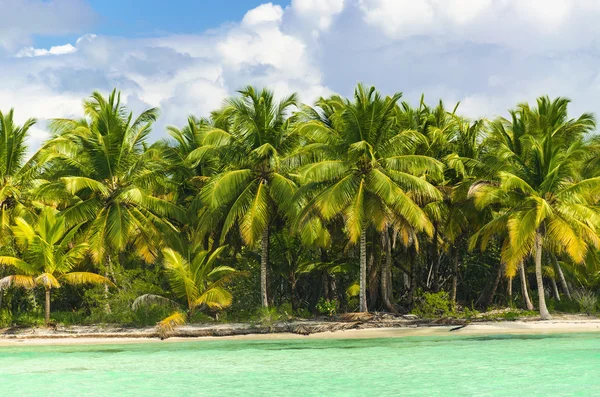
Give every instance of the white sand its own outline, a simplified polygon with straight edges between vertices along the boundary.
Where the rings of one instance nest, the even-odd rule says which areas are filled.
[[[297,339],[329,339],[374,338],[414,336],[447,336],[470,335],[519,334],[540,334],[600,332],[600,319],[584,319],[580,320],[523,321],[505,322],[487,322],[470,324],[462,328],[451,331],[456,326],[436,326],[389,328],[376,328],[358,329],[330,332],[315,333],[307,336],[290,333],[255,334],[215,337],[175,337],[162,341],[156,338],[138,337],[101,337],[45,336],[39,335],[33,338],[29,335],[0,336],[0,346],[63,345],[96,344],[151,343],[174,343],[184,341],[217,340],[274,340]]]

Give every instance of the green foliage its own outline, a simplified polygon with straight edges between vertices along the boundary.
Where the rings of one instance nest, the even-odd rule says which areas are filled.
[[[590,315],[596,314],[598,307],[598,296],[591,291],[581,289],[574,292],[573,295],[574,300],[579,304],[580,312]]]
[[[318,313],[330,316],[342,311],[397,309],[429,318],[443,317],[480,318],[475,305],[511,306],[511,311],[496,311],[484,318],[511,320],[524,316],[519,277],[514,280],[512,297],[508,298],[506,277],[514,277],[522,262],[530,289],[536,285],[534,273],[543,278],[556,277],[560,265],[569,283],[587,288],[574,294],[574,301],[548,299],[551,311],[595,313],[600,285],[600,210],[600,138],[589,135],[596,125],[591,113],[570,119],[567,99],[540,97],[534,105],[520,104],[505,117],[493,121],[465,119],[440,101],[436,106],[400,102],[401,92],[385,96],[373,87],[358,85],[351,99],[335,95],[319,99],[313,107],[299,104],[296,95],[280,98],[268,89],[244,88],[204,120],[191,116],[184,128],[168,127],[171,139],[150,144],[149,135],[159,111],[151,108],[136,116],[126,109],[116,89],[106,97],[96,92],[83,103],[83,119],[58,119],[51,122],[52,138],[27,162],[26,136],[35,119],[16,126],[12,110],[0,115],[0,325],[39,325],[45,294],[40,285],[51,289],[52,319],[60,324],[114,324],[149,326],[164,318],[165,331],[185,322],[254,321],[270,327],[276,322]],[[382,267],[391,263],[391,296],[382,292]],[[267,288],[261,285],[262,259],[267,259]],[[458,282],[457,303],[449,300],[453,280]],[[543,297],[533,288],[530,296],[543,307]],[[257,310],[266,295],[271,308]],[[484,293],[497,286],[495,295],[488,300]],[[84,282],[97,282],[99,287],[79,286]]]
[[[437,293],[424,293],[418,297],[414,308],[411,313],[424,318],[429,318],[452,317],[456,316],[456,312],[447,292],[442,291]]]
[[[317,311],[321,314],[322,314],[326,315],[330,317],[335,315],[337,312],[339,306],[339,302],[335,299],[331,300],[327,300],[324,298],[322,296],[316,306]]]

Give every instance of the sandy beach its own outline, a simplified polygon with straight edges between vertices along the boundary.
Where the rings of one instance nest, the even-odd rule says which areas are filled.
[[[200,325],[189,325],[178,329],[175,336],[165,340],[157,339],[153,328],[133,329],[95,329],[91,333],[88,327],[73,327],[67,330],[27,329],[12,333],[0,332],[0,346],[35,345],[113,344],[132,343],[174,343],[183,341],[218,340],[265,340],[375,338],[422,336],[456,336],[514,334],[544,334],[600,332],[600,318],[584,318],[582,319],[558,319],[547,321],[522,321],[480,322],[459,326],[438,326],[434,325],[406,326],[391,326],[381,327],[381,324],[363,324],[361,328],[352,328],[329,331],[318,331],[305,335],[294,332],[286,332],[276,327],[269,330],[250,327],[246,324]],[[211,332],[222,336],[209,335]],[[318,327],[323,323],[315,322]],[[311,325],[310,321],[305,323]]]

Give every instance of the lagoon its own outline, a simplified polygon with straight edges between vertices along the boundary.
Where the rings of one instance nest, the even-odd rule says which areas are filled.
[[[600,333],[579,334],[459,336],[356,339],[322,339],[257,341],[239,340],[200,340],[171,343],[133,343],[98,345],[44,346],[18,346],[0,347],[0,395],[9,396],[336,396],[588,396],[600,394]]]

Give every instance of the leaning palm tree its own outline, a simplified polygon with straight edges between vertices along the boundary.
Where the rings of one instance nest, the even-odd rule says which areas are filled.
[[[5,239],[10,233],[10,227],[13,223],[13,218],[24,214],[28,208],[26,193],[31,186],[34,176],[32,162],[25,162],[27,151],[26,141],[28,130],[36,123],[36,119],[28,119],[21,127],[14,122],[14,110],[12,109],[7,113],[0,112],[0,237],[6,243]]]
[[[591,245],[595,247],[600,246],[598,235],[600,218],[595,199],[600,191],[600,178],[582,178],[581,170],[588,155],[584,135],[595,127],[593,115],[585,114],[576,119],[568,119],[567,112],[568,99],[558,98],[552,101],[547,96],[537,99],[537,107],[531,108],[526,104],[520,105],[517,111],[512,113],[512,121],[498,119],[491,133],[489,164],[496,165],[496,179],[491,181],[479,181],[471,189],[478,207],[496,206],[501,209],[498,216],[481,228],[471,239],[472,248],[479,239],[483,248],[494,234],[505,233],[507,237],[502,248],[502,259],[506,266],[507,273],[511,278],[527,256],[534,256],[540,313],[543,320],[551,318],[545,303],[542,267],[543,249],[558,255],[567,254],[575,263],[582,263]],[[513,139],[513,135],[520,135],[519,139]]]
[[[39,152],[38,161],[46,165],[45,177],[48,181],[36,190],[41,198],[65,208],[63,215],[69,225],[84,223],[84,229],[93,259],[104,266],[108,273],[112,273],[112,262],[127,246],[132,246],[139,255],[148,261],[153,261],[166,239],[175,240],[176,228],[171,221],[183,218],[183,211],[163,194],[169,189],[165,163],[160,148],[146,146],[147,137],[158,114],[157,109],[148,109],[135,118],[121,103],[120,94],[115,90],[106,98],[97,92],[83,103],[85,118],[80,120],[54,119],[50,126],[55,135]]]
[[[213,177],[200,193],[206,209],[205,215],[210,218],[217,214],[223,219],[221,230],[221,242],[236,226],[245,244],[252,246],[260,241],[261,260],[260,277],[261,302],[263,307],[268,307],[267,277],[269,258],[270,226],[277,216],[286,216],[297,188],[295,182],[290,174],[289,162],[285,160],[297,145],[299,137],[292,128],[292,119],[289,114],[292,107],[296,106],[297,98],[295,94],[277,101],[270,90],[258,90],[250,86],[239,92],[241,96],[227,99],[224,107],[213,115],[214,124],[206,132],[203,143],[206,146],[189,154],[197,162],[201,154],[208,151],[219,154],[225,170]]]
[[[335,96],[328,100],[319,100],[317,112],[329,112],[328,122],[318,118],[304,123],[299,127],[299,132],[312,143],[317,160],[301,168],[301,174],[310,182],[303,187],[301,193],[311,197],[299,218],[312,217],[312,211],[317,211],[321,218],[328,220],[342,215],[350,242],[360,244],[360,271],[359,275],[360,293],[360,312],[367,312],[366,286],[367,229],[372,226],[380,233],[398,217],[419,231],[432,234],[432,224],[417,203],[422,200],[440,199],[439,192],[429,183],[420,177],[427,172],[441,172],[441,164],[431,157],[412,154],[414,149],[423,137],[413,130],[399,130],[394,107],[402,94],[396,94],[391,97],[382,97],[374,88],[360,85],[356,88],[353,102]]]
[[[50,316],[51,290],[60,287],[62,283],[72,284],[76,285],[89,283],[94,284],[113,284],[104,277],[94,273],[82,271],[73,271],[82,260],[90,247],[87,243],[78,243],[75,239],[81,225],[68,228],[64,217],[50,208],[44,208],[36,223],[30,223],[21,217],[16,218],[13,232],[23,253],[23,258],[0,256],[0,264],[13,267],[17,273],[0,279],[0,290],[11,286],[29,288],[41,285],[45,291],[45,323],[49,324]]]
[[[164,260],[163,264],[168,276],[170,285],[174,294],[178,299],[185,300],[185,310],[177,310],[157,324],[158,331],[162,338],[171,334],[175,326],[184,324],[199,310],[206,308],[213,310],[220,310],[229,306],[232,301],[232,294],[225,289],[226,284],[233,277],[242,273],[228,266],[217,265],[217,261],[222,253],[226,246],[219,247],[211,253],[196,246],[190,250],[185,256],[170,248],[162,249]],[[139,297],[134,301],[132,306],[135,311],[140,305],[154,304],[168,305],[176,308],[180,307],[179,303],[168,298],[152,294],[146,294]]]

